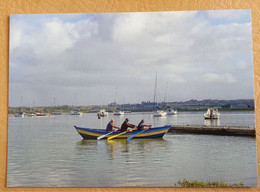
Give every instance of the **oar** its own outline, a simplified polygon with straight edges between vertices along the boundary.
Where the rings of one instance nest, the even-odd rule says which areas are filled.
[[[110,140],[118,136],[125,134],[127,131],[125,131],[123,132],[108,138],[107,140]],[[137,128],[132,128],[134,129],[130,129],[129,131],[134,130]]]
[[[137,135],[142,133],[146,131],[147,130],[142,130],[144,131],[141,131],[127,138],[127,142],[128,142]]]
[[[109,133],[102,135],[98,137],[97,136],[97,140],[99,140],[110,134],[114,133],[113,132],[109,132]]]

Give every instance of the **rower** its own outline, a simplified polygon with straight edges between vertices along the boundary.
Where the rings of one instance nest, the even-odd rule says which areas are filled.
[[[114,125],[113,126],[114,120],[115,119],[111,119],[109,123],[108,123],[106,128],[106,132],[117,132],[112,129],[114,128],[120,130],[120,128]]]
[[[125,130],[126,132],[129,127],[131,128],[135,128],[136,126],[132,124],[129,123],[129,119],[127,118],[126,118],[122,125],[121,126],[121,127],[120,131],[124,132]]]
[[[144,130],[145,129],[146,131],[151,127],[153,126],[151,125],[144,125],[144,120],[142,119],[140,123],[138,125],[137,130],[140,131]],[[145,128],[145,127],[146,127],[147,128]]]

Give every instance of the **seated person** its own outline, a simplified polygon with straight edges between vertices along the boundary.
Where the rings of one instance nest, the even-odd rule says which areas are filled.
[[[132,128],[137,127],[135,125],[128,123],[129,121],[127,117],[126,119],[121,126],[121,127],[120,131],[125,132],[123,131],[127,131],[128,127]]]
[[[109,123],[108,123],[106,128],[106,132],[117,132],[112,129],[115,128],[119,130],[120,130],[120,128],[114,125],[113,126],[114,120],[115,119],[111,119]]]
[[[143,124],[144,122],[143,118],[140,123],[138,125],[137,130],[140,131],[145,130],[143,129],[148,130],[149,128],[147,127],[151,127],[151,125],[145,125]],[[145,128],[146,126],[147,128]]]

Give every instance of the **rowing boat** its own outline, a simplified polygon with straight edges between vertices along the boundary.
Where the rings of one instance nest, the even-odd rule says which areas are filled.
[[[136,136],[135,138],[143,139],[154,138],[163,137],[166,132],[171,128],[171,125],[165,125],[167,126],[160,127],[150,128],[146,131],[137,135]],[[83,138],[84,139],[97,139],[97,137],[107,134],[108,133],[104,130],[106,129],[98,129],[79,127],[74,125],[74,126],[77,131]],[[139,132],[141,131],[133,130],[135,131],[129,132],[128,132],[117,137],[115,138],[120,139],[126,139]],[[118,131],[104,137],[104,139],[106,139],[113,136],[118,134],[122,132]]]

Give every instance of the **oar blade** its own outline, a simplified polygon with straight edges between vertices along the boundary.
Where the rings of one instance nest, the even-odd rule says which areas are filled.
[[[97,136],[97,140],[99,140],[110,134],[114,133],[113,132],[109,132],[109,133],[102,135],[98,137]]]
[[[114,138],[124,134],[128,132],[128,131],[132,131],[136,129],[136,127],[135,127],[131,129],[118,134],[108,138],[107,140],[110,140]]]
[[[107,140],[111,140],[112,139],[125,133],[127,133],[125,132],[127,131],[123,132],[108,138]]]
[[[142,133],[146,131],[147,130],[143,130],[143,131],[137,133],[127,138],[127,142],[128,142],[137,135]]]

